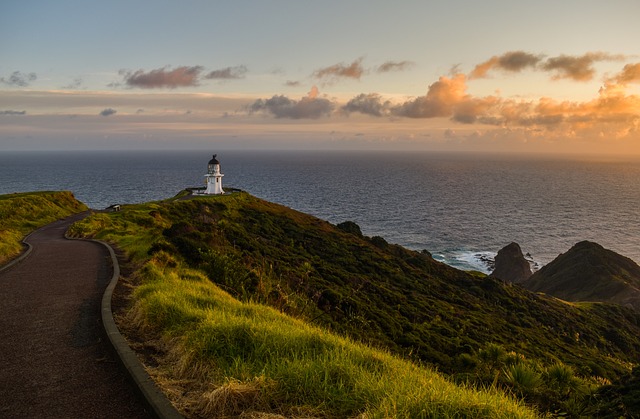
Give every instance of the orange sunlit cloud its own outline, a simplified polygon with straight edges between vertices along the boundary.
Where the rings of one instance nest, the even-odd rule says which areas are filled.
[[[613,78],[615,82],[622,85],[626,85],[630,83],[640,83],[640,63],[636,63],[634,64],[629,64],[625,65],[622,71]]]
[[[358,112],[374,116],[395,116],[413,118],[448,118],[456,123],[490,125],[507,129],[518,129],[535,130],[552,138],[583,136],[588,137],[611,137],[616,138],[638,134],[638,126],[640,119],[640,97],[626,93],[625,87],[628,83],[640,81],[640,65],[626,65],[623,70],[604,85],[600,90],[596,98],[586,102],[559,101],[545,97],[532,101],[502,98],[497,96],[476,97],[467,93],[467,78],[464,74],[458,73],[451,77],[441,76],[438,81],[430,85],[426,94],[393,106],[377,94],[359,95],[341,108],[347,113]],[[527,60],[518,60],[521,64],[512,68],[522,68]],[[577,68],[588,68],[587,62],[582,62]],[[482,64],[499,62],[498,58],[494,58]]]

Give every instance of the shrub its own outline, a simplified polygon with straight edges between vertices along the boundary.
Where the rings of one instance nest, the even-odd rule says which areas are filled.
[[[354,222],[350,221],[347,221],[337,224],[337,228],[345,232],[356,235],[356,236],[361,237],[363,236],[362,232],[359,226],[359,225]]]
[[[508,367],[507,367],[504,374],[505,380],[509,385],[522,395],[535,392],[543,383],[541,374],[529,365],[523,363],[519,363]]]

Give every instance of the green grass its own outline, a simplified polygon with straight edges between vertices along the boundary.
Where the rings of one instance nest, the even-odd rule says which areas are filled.
[[[170,255],[159,253],[139,271],[144,283],[135,292],[135,304],[130,315],[142,327],[161,331],[167,341],[178,342],[172,356],[177,356],[174,374],[215,384],[216,389],[202,396],[201,413],[213,415],[238,415],[245,409],[289,415],[301,412],[320,417],[407,418],[472,417],[537,417],[531,410],[496,390],[479,391],[453,383],[434,371],[327,332],[262,305],[238,301],[216,286],[200,272],[181,267]],[[225,397],[219,396],[227,389]]]
[[[21,242],[24,237],[32,231],[47,224],[70,215],[88,209],[85,205],[76,200],[71,192],[32,192],[0,195],[0,264],[3,264],[15,257],[22,251],[23,247]]]
[[[593,388],[627,373],[640,358],[640,314],[611,304],[566,303],[556,298],[539,295],[484,275],[466,273],[434,261],[427,252],[414,252],[386,242],[383,238],[363,236],[355,223],[342,223],[338,226],[241,192],[228,195],[125,206],[120,213],[98,214],[72,226],[73,235],[100,238],[117,244],[128,256],[135,267],[145,266],[139,275],[152,282],[162,282],[171,269],[179,269],[182,283],[193,274],[186,274],[188,268],[207,279],[234,298],[234,304],[244,304],[245,311],[259,303],[307,324],[369,345],[419,365],[429,365],[463,383],[484,388],[496,388],[525,400],[543,412],[581,412]],[[204,337],[193,336],[190,327],[203,321],[201,315],[191,309],[190,303],[207,310],[224,300],[217,297],[214,304],[206,296],[210,291],[200,288],[188,297],[162,297],[167,308],[140,312],[154,320],[154,327],[181,341],[203,344],[199,353],[215,354],[215,361],[194,357],[187,351],[181,356],[190,371],[199,371],[200,365],[214,363],[246,374],[221,373],[216,382],[226,390],[210,395],[212,399],[233,393],[253,400],[256,393],[247,389],[257,386],[272,386],[274,378],[263,374],[271,364],[263,362],[257,369],[244,363],[245,357],[261,359],[263,353],[241,343],[241,356],[220,356],[216,347],[204,345]],[[572,369],[571,388],[562,387],[560,371],[549,372],[555,364]],[[174,318],[182,319],[190,326],[176,336]],[[238,328],[248,337],[258,333],[243,322]],[[224,343],[224,332],[205,329]],[[534,385],[539,375],[543,383]],[[338,382],[346,387],[352,382]]]
[[[122,249],[126,250],[130,258],[137,261],[141,261],[148,257],[151,246],[157,242],[163,228],[169,227],[171,223],[161,217],[157,209],[161,207],[157,204],[138,204],[136,205],[121,205],[122,211],[109,213],[102,213],[94,214],[82,221],[71,226],[67,234],[73,237],[85,237],[90,236],[97,239],[118,244]]]

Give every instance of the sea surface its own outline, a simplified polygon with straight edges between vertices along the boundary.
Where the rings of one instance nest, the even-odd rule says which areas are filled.
[[[486,259],[491,260],[498,250],[513,241],[518,242],[537,267],[544,265],[579,241],[592,240],[640,263],[640,162],[505,156],[384,152],[221,151],[217,156],[224,174],[223,185],[241,189],[261,198],[311,214],[336,224],[348,220],[356,222],[367,236],[383,236],[387,241],[417,250],[427,249],[436,258],[458,268],[490,271]],[[0,152],[0,194],[41,190],[71,190],[79,200],[97,210],[113,204],[137,203],[170,198],[187,187],[203,186],[210,152],[187,151],[79,152]]]

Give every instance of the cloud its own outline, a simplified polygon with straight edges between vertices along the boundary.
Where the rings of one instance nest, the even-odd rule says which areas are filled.
[[[15,115],[26,115],[26,111],[4,110],[2,111],[0,111],[0,115],[14,116]]]
[[[310,99],[315,99],[318,97],[319,93],[319,90],[316,85],[312,86],[310,90],[307,94],[307,98]]]
[[[195,114],[210,115],[218,115],[231,109],[238,110],[247,104],[247,97],[238,97],[230,98],[202,92],[178,93],[168,90],[163,92],[149,91],[144,91],[133,94],[127,91],[115,92],[86,91],[68,92],[58,90],[48,91],[14,90],[0,93],[0,101],[13,104],[4,108],[0,104],[0,109],[28,110],[28,115],[40,115],[53,113],[60,114],[96,115],[105,108],[110,108],[118,110],[118,116],[126,108],[131,113],[143,113],[146,118],[156,115],[177,115],[182,113],[187,109],[191,109]]]
[[[5,77],[0,78],[0,83],[12,86],[23,87],[28,87],[31,83],[37,79],[37,75],[34,73],[23,73],[19,71],[15,71],[7,78],[3,78]]]
[[[317,70],[313,73],[313,77],[323,80],[326,82],[331,83],[341,78],[350,78],[359,80],[365,71],[362,65],[363,58],[360,57],[348,65],[341,64],[337,64]]]
[[[107,108],[103,110],[98,114],[101,116],[107,117],[113,115],[117,113],[117,111],[111,108]]]
[[[621,55],[615,55],[602,52],[589,52],[580,56],[562,55],[545,59],[543,55],[530,53],[523,51],[511,51],[499,56],[493,56],[488,60],[475,66],[469,75],[469,79],[487,78],[490,71],[497,70],[515,73],[528,68],[548,72],[554,73],[553,79],[570,79],[578,81],[588,81],[593,79],[595,72],[594,63],[602,61],[618,61],[625,58]]]
[[[375,93],[365,94],[363,93],[349,100],[346,105],[342,106],[341,110],[347,113],[357,112],[378,117],[388,115],[391,104],[389,101],[384,101],[380,95]]]
[[[447,117],[453,115],[454,107],[466,97],[465,91],[466,89],[465,76],[462,74],[457,74],[451,78],[443,76],[436,82],[429,86],[427,94],[406,102],[396,107],[392,110],[395,115],[413,118],[422,118]]]
[[[469,76],[471,79],[478,78],[483,78],[487,77],[487,73],[492,70],[496,69],[507,72],[519,72],[529,67],[534,69],[544,56],[529,53],[522,51],[511,51],[499,56],[493,56],[488,60],[476,66],[472,71]]]
[[[246,66],[241,65],[239,66],[231,67],[227,67],[222,69],[214,70],[210,72],[203,77],[206,79],[219,79],[223,80],[234,79],[240,79],[244,77],[248,70]]]
[[[492,125],[505,130],[519,129],[532,135],[547,135],[551,139],[589,137],[616,138],[627,137],[640,134],[640,97],[636,95],[628,95],[625,91],[626,83],[640,82],[640,65],[627,65],[626,67],[603,86],[595,99],[583,102],[559,101],[545,97],[531,101],[501,98],[497,96],[474,96],[467,93],[466,78],[463,74],[456,74],[450,77],[443,76],[436,82],[430,85],[426,94],[388,108],[388,114],[410,118],[446,118],[458,123]],[[357,111],[380,117],[384,112],[379,111],[382,101],[377,95],[358,95],[345,105],[346,110]]]
[[[172,70],[166,67],[149,71],[138,70],[134,72],[122,70],[120,72],[124,79],[125,84],[130,87],[136,87],[148,89],[159,88],[169,88],[173,89],[179,87],[190,87],[199,85],[199,76],[203,69],[203,66],[181,66]]]
[[[332,84],[336,82],[340,79],[354,79],[359,80],[365,74],[371,71],[378,73],[383,73],[403,71],[415,65],[415,63],[410,61],[387,61],[380,65],[369,69],[364,68],[363,63],[363,56],[348,64],[341,63],[319,69],[312,73],[312,77],[321,80],[325,84]]]
[[[314,85],[307,96],[297,101],[289,98],[283,95],[275,95],[269,99],[258,99],[248,108],[250,112],[256,112],[265,111],[272,114],[277,118],[300,119],[316,119],[330,115],[334,108],[334,104],[330,100],[323,98],[318,98],[318,89]]]
[[[450,128],[449,128],[444,131],[444,137],[448,139],[453,139],[457,138],[457,134],[456,131]]]
[[[614,82],[619,84],[625,86],[630,83],[640,83],[640,62],[635,64],[629,64],[625,65],[622,71],[610,80],[610,82]]]
[[[534,127],[543,128],[546,133],[555,133],[570,137],[584,136],[597,134],[602,137],[611,139],[619,138],[640,132],[638,128],[640,123],[640,97],[633,95],[628,95],[616,85],[605,85],[594,100],[582,102],[558,101],[548,98],[541,98],[536,103],[532,103],[528,112],[513,114],[518,119],[510,121],[506,121],[509,125],[527,127]]]
[[[299,81],[294,81],[288,80],[285,82],[285,86],[292,87],[297,87],[301,85],[301,82]]]
[[[466,93],[466,78],[463,74],[459,73],[449,77],[443,76],[429,87],[426,95],[418,97],[391,108],[391,113],[398,116],[413,118],[426,118],[447,117],[458,123],[471,124],[477,122],[481,119],[493,116],[492,112],[501,104],[501,100],[495,96],[479,97],[474,97]]]
[[[466,97],[466,98],[455,105],[453,109],[453,113],[451,119],[456,122],[467,124],[471,124],[477,122],[482,122],[487,123],[491,120],[482,118],[492,118],[491,112],[495,107],[499,105],[501,100],[496,97],[490,96],[489,97],[479,98]]]
[[[81,77],[76,77],[78,78],[74,78],[72,82],[67,85],[62,87],[63,89],[74,90],[79,89],[82,87],[83,81]]]
[[[587,81],[592,80],[595,74],[595,69],[592,64],[601,61],[617,61],[625,58],[620,55],[614,55],[602,52],[590,52],[580,56],[562,55],[550,58],[541,66],[542,70],[555,72],[554,79],[571,79],[577,81]]]
[[[415,63],[408,61],[403,61],[397,62],[391,61],[387,61],[376,68],[375,71],[378,73],[384,73],[391,72],[402,71],[414,66]]]

